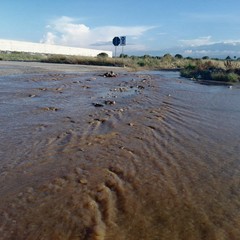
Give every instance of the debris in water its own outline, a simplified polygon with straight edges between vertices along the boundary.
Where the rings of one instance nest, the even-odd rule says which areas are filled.
[[[117,103],[114,101],[110,100],[106,100],[105,103],[107,105],[115,105]]]
[[[93,106],[98,107],[103,107],[104,105],[100,103],[93,103],[92,102]]]
[[[115,77],[118,75],[116,74],[112,71],[109,72],[107,72],[102,76],[107,77]]]

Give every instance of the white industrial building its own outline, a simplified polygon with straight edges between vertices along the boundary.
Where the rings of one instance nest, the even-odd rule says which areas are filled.
[[[54,45],[39,43],[25,42],[21,41],[7,40],[0,39],[0,51],[9,51],[26,52],[31,53],[52,54],[72,55],[83,56],[95,57],[100,53],[104,53],[108,54],[109,57],[112,57],[112,53],[111,51],[99,50],[83,48],[70,47],[58,45]]]

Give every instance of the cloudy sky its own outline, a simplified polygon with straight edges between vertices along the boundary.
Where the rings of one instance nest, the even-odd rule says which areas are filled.
[[[240,4],[240,0],[203,0],[199,1],[187,0],[119,0],[117,1],[103,0],[1,0],[0,31],[0,39],[19,40],[88,48],[109,50],[114,51],[112,40],[114,36],[127,36],[127,45],[124,50],[128,54],[180,53],[186,56],[203,55],[213,56],[224,55],[232,55],[240,57],[240,13],[239,15]]]

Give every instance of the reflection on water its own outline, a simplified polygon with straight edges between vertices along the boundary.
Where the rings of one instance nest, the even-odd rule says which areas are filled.
[[[97,75],[58,74],[28,75],[0,78],[0,157],[0,191],[1,195],[0,212],[0,239],[165,239],[217,239],[240,239],[240,164],[239,160],[240,144],[240,99],[239,88],[235,85],[231,90],[226,86],[207,86],[179,77],[178,72],[143,72],[135,74],[122,74],[116,78],[104,78]],[[106,100],[114,100],[116,104],[110,105],[104,104]],[[102,104],[102,107],[94,107],[93,102]]]

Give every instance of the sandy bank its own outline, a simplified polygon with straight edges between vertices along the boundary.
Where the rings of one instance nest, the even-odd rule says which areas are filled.
[[[117,71],[117,72],[126,70],[123,68],[118,67],[98,66],[82,65],[60,64],[45,63],[35,62],[24,62],[4,61],[0,61],[0,76],[11,75],[26,74],[30,74],[52,72],[56,72],[77,73],[86,73],[91,72],[112,71]]]

